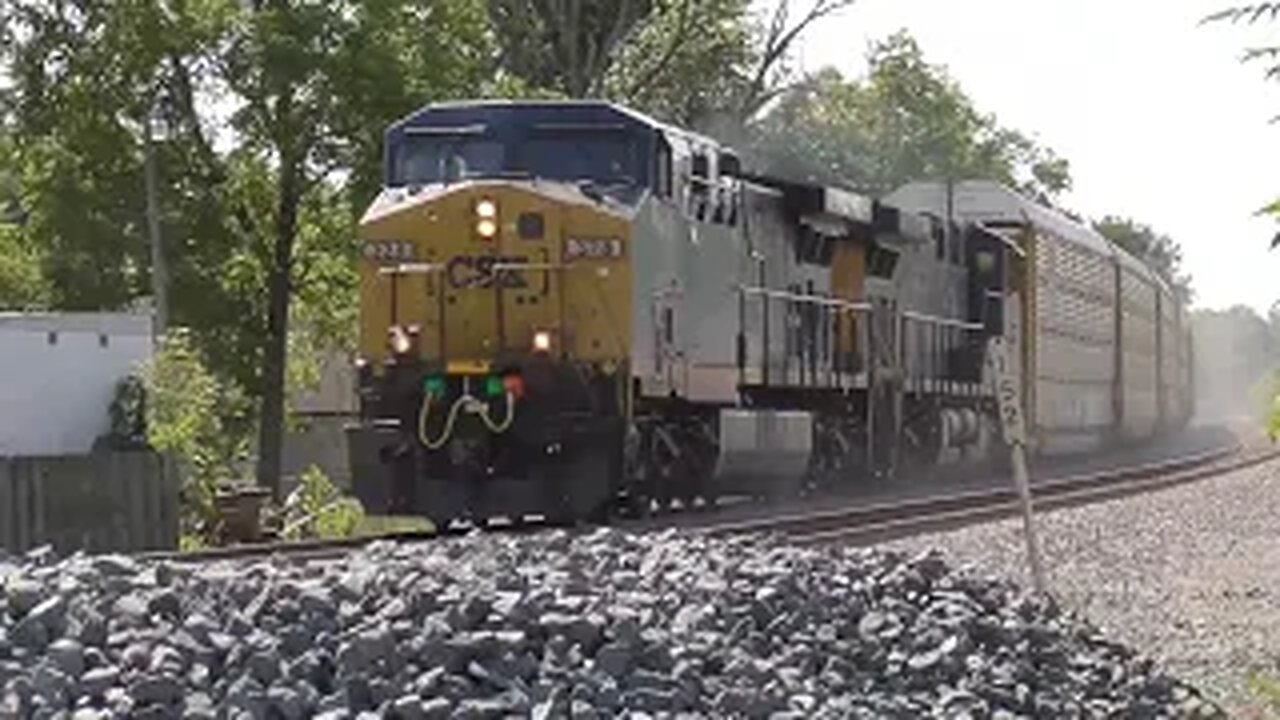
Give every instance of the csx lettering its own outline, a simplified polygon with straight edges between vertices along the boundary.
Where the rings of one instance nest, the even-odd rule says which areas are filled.
[[[523,264],[527,262],[525,258],[492,256],[455,256],[446,265],[446,276],[450,286],[456,289],[473,288],[481,288],[522,289],[528,286],[526,279],[517,269],[509,267],[494,267],[500,265],[512,265]]]

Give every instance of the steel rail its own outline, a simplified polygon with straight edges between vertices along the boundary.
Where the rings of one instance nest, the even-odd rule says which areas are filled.
[[[702,530],[713,535],[755,533],[780,534],[796,544],[839,543],[853,545],[866,545],[933,531],[946,530],[1016,516],[1020,508],[1013,487],[987,489],[860,507],[847,507],[833,510],[710,526]],[[1033,505],[1039,511],[1071,507],[1140,494],[1250,467],[1280,458],[1280,451],[1270,449],[1246,454],[1240,443],[1228,447],[1178,458],[1099,472],[1040,481],[1032,485]]]
[[[1007,486],[975,488],[949,494],[934,494],[902,500],[889,500],[867,505],[858,505],[848,502],[835,508],[776,515],[707,526],[702,531],[715,535],[736,534],[756,532],[795,532],[876,522],[888,517],[913,514],[922,515],[1017,500],[1016,492],[1011,483]],[[1237,452],[1238,446],[1232,446],[1180,457],[1084,474],[1033,481],[1033,491],[1038,495],[1054,485],[1113,482],[1160,472],[1169,472],[1222,458]]]
[[[1012,487],[1001,487],[862,505],[847,501],[840,507],[817,511],[784,513],[746,520],[716,523],[710,515],[705,523],[681,527],[685,530],[718,536],[759,533],[785,535],[789,541],[801,544],[841,542],[851,544],[873,543],[939,528],[954,527],[1009,516],[1017,511],[1017,497]],[[1280,458],[1280,450],[1265,450],[1240,457],[1243,445],[1236,445],[1174,458],[1086,474],[1046,479],[1033,483],[1033,500],[1038,510],[1081,504],[1152,490],[1236,470]],[[183,564],[201,564],[220,561],[279,558],[300,561],[334,558],[376,543],[423,542],[475,531],[467,529],[438,531],[403,531],[348,538],[257,543],[190,551],[163,551],[138,554],[138,559]],[[490,530],[533,531],[539,527],[522,525]]]
[[[164,551],[141,553],[135,557],[145,561],[160,561],[178,564],[200,564],[226,560],[242,560],[256,558],[286,557],[293,560],[317,559],[336,556],[379,542],[416,542],[434,539],[444,534],[428,531],[403,531],[346,538],[253,543],[188,551]]]

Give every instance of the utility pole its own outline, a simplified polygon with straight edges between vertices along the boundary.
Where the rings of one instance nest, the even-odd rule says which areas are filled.
[[[144,164],[147,222],[152,265],[151,277],[153,296],[153,341],[157,347],[162,343],[168,324],[167,275],[162,244],[157,194],[156,167],[154,145],[154,106],[148,110],[144,126]]]

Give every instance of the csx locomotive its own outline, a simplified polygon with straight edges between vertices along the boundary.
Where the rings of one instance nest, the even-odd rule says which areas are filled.
[[[894,475],[911,466],[984,460],[999,444],[983,359],[990,338],[1001,336],[1016,344],[1034,449],[1048,452],[1083,449],[1179,424],[1190,412],[1188,348],[1183,308],[1158,277],[1090,231],[991,182],[914,183],[882,201],[845,190],[751,172],[730,147],[612,104],[592,101],[476,102],[430,105],[394,124],[385,135],[385,185],[360,222],[360,421],[347,430],[356,495],[373,511],[421,514],[436,522],[536,515],[560,521],[600,518],[618,507],[702,506],[730,494],[770,496]]]

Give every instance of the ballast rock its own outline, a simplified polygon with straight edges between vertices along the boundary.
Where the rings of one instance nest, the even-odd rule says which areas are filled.
[[[232,711],[259,717],[385,717],[394,718],[521,717],[686,717],[805,718],[1216,716],[1221,714],[1194,691],[1045,601],[1022,595],[1015,587],[948,567],[935,553],[911,557],[879,551],[794,548],[767,537],[720,540],[671,532],[638,536],[604,529],[590,534],[480,535],[405,546],[381,543],[334,561],[233,562],[163,569],[125,558],[28,559],[7,574],[0,624],[0,711],[27,717],[71,716],[220,717]]]

